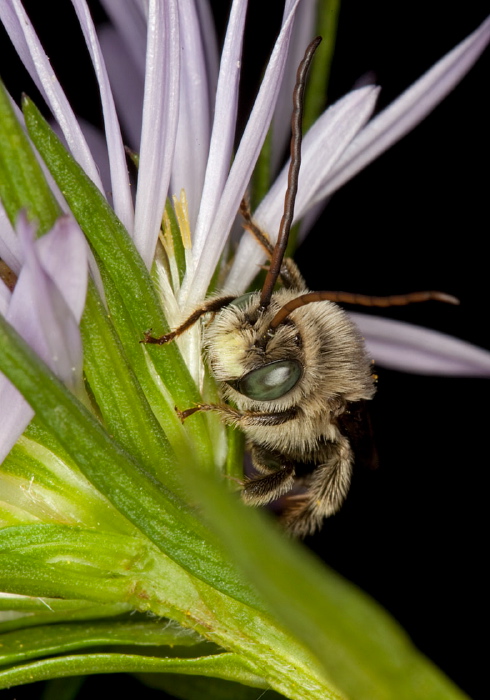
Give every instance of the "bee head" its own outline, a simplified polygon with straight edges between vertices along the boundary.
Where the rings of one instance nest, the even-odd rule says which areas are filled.
[[[269,307],[264,310],[260,304],[260,291],[245,295],[221,310],[205,330],[204,337],[204,344],[209,364],[216,379],[225,384],[225,394],[236,400],[238,394],[253,401],[273,401],[289,394],[299,383],[303,375],[305,358],[301,340],[294,323],[286,322],[272,333],[269,332],[270,321],[286,299],[296,294],[286,290],[276,292]]]

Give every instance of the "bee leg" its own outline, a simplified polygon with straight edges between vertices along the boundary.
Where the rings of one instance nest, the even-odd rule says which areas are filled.
[[[181,411],[175,406],[175,410],[181,421],[183,423],[185,419],[199,411],[207,412],[212,411],[219,413],[225,422],[232,425],[240,425],[240,421],[244,419],[244,414],[238,410],[231,407],[225,404],[196,404],[194,407]]]
[[[255,445],[252,449],[252,457],[254,468],[263,475],[250,478],[245,481],[242,492],[242,498],[246,504],[255,506],[264,505],[290,491],[294,483],[295,471],[294,463],[286,459],[282,455],[270,452]]]
[[[244,429],[250,426],[261,425],[280,425],[293,419],[296,414],[295,408],[284,411],[278,412],[241,411],[226,404],[197,404],[192,408],[182,411],[176,407],[176,411],[182,421],[198,411],[213,411],[219,413],[222,419],[228,424]]]
[[[281,516],[283,524],[289,533],[296,537],[304,537],[313,533],[321,527],[323,520],[338,511],[346,497],[349,487],[352,468],[353,456],[349,441],[342,436],[338,441],[329,445],[329,453],[325,462],[317,466],[307,480],[305,493],[290,498],[290,504]]]

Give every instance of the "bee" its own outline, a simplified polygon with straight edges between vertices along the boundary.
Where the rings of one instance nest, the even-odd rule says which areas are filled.
[[[203,347],[208,365],[220,388],[224,404],[201,404],[178,413],[183,421],[197,411],[215,411],[228,423],[244,431],[256,474],[243,482],[242,499],[251,506],[263,506],[289,493],[281,519],[290,534],[297,537],[310,535],[320,528],[324,519],[338,511],[348,492],[354,458],[349,431],[349,421],[376,392],[372,363],[359,330],[335,301],[385,306],[445,296],[434,291],[397,297],[377,298],[330,292],[310,292],[295,263],[284,256],[292,222],[300,166],[302,106],[307,71],[320,38],[316,38],[309,46],[298,68],[293,100],[291,159],[284,211],[276,245],[272,246],[267,235],[254,223],[247,205],[242,203],[241,210],[245,228],[251,232],[271,260],[262,290],[239,296],[219,295],[209,299],[191,314],[181,326],[158,339],[147,333],[144,342],[163,345],[183,333],[207,313],[213,316],[203,331]],[[274,291],[278,278],[282,279],[282,288]],[[299,486],[300,492],[290,495]]]

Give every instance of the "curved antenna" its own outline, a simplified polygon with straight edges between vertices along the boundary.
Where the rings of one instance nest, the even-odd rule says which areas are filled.
[[[325,301],[329,301],[375,307],[379,307],[400,306],[432,300],[458,305],[459,301],[456,297],[437,291],[427,291],[382,297],[368,296],[360,294],[354,294],[346,292],[335,292],[326,291],[322,292],[314,292],[306,293],[297,297],[286,304],[279,310],[273,318],[269,326],[269,330],[274,330],[279,325],[289,316],[291,312],[300,307],[314,302]]]
[[[280,273],[281,267],[289,236],[294,214],[294,208],[298,184],[298,179],[301,161],[302,121],[306,80],[307,73],[315,51],[321,41],[321,37],[316,37],[307,47],[304,57],[298,67],[295,87],[293,93],[293,109],[291,121],[291,130],[292,134],[290,148],[291,158],[288,176],[288,183],[285,198],[284,210],[279,229],[278,237],[271,260],[269,269],[261,291],[260,306],[265,308],[269,305],[275,284]]]

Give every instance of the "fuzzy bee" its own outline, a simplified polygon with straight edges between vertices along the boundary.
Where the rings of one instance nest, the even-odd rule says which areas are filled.
[[[202,404],[178,413],[184,420],[199,410],[218,412],[225,422],[239,427],[245,434],[256,474],[243,483],[242,497],[246,503],[254,506],[265,505],[299,487],[298,493],[290,495],[281,517],[286,528],[293,536],[304,537],[319,529],[324,519],[337,511],[346,497],[350,482],[353,460],[348,419],[376,392],[372,364],[359,331],[347,315],[334,301],[380,305],[403,304],[430,298],[446,298],[438,293],[427,292],[399,297],[375,298],[328,292],[310,292],[295,264],[284,256],[293,216],[300,162],[302,105],[307,70],[320,38],[310,44],[298,69],[293,98],[291,161],[284,211],[276,245],[272,246],[267,236],[253,221],[246,205],[242,204],[244,227],[250,231],[271,260],[262,290],[239,296],[218,296],[211,298],[193,312],[179,328],[159,338],[146,334],[144,342],[163,345],[187,330],[205,314],[211,314],[211,321],[203,328],[203,342],[207,363],[221,390],[224,404]],[[278,277],[282,280],[282,289],[274,290]]]

